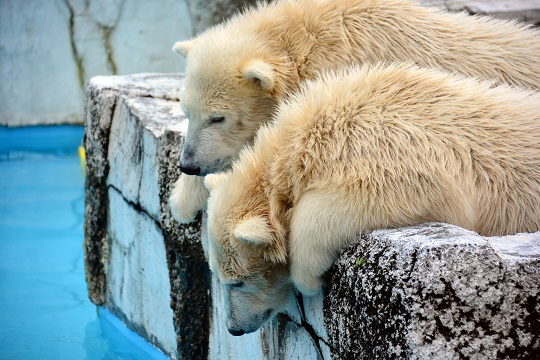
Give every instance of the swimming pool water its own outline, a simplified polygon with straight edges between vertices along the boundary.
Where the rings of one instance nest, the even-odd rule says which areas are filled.
[[[77,153],[83,134],[83,128],[75,126],[56,126],[12,129],[0,126],[0,359],[20,360],[31,359],[70,359],[104,360],[111,359],[167,359],[164,355],[128,329],[105,308],[97,308],[88,300],[84,274],[83,236],[84,182],[83,173]]]

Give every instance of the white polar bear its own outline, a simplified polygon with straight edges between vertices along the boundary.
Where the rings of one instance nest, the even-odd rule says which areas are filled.
[[[337,69],[349,64],[375,63],[381,61],[411,61],[426,67],[433,67],[518,86],[540,89],[540,33],[529,26],[508,21],[444,12],[422,7],[405,0],[282,0],[259,6],[235,17],[224,24],[216,26],[191,40],[175,44],[174,50],[186,57],[187,68],[182,104],[185,113],[190,120],[180,164],[184,174],[203,176],[226,169],[244,146],[252,141],[257,129],[270,120],[279,102],[297,89],[302,81],[315,78],[321,71]],[[182,175],[176,184],[170,201],[173,217],[182,222],[189,222],[206,203],[207,193],[202,184],[203,180]]]
[[[342,249],[355,240],[359,234],[382,228],[392,228],[428,222],[447,222],[475,231],[484,236],[540,231],[540,94],[507,86],[491,87],[490,83],[450,75],[439,71],[401,64],[388,66],[366,66],[335,74],[307,84],[279,108],[274,121],[260,129],[253,146],[244,149],[230,171],[207,176],[206,184],[211,190],[208,212],[209,263],[212,271],[219,279],[229,300],[228,326],[233,335],[255,331],[284,305],[293,284],[301,292],[310,296],[320,290],[322,274],[328,270]]]

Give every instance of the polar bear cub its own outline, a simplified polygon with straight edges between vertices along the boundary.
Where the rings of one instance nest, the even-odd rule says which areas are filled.
[[[284,0],[260,5],[235,17],[223,25],[215,26],[193,39],[175,44],[174,50],[187,58],[185,88],[181,100],[184,111],[189,120],[189,126],[180,161],[181,169],[185,174],[200,176],[189,179],[189,175],[182,175],[176,184],[170,201],[173,217],[182,222],[188,222],[206,205],[207,193],[202,183],[204,175],[226,170],[243,147],[252,142],[258,128],[270,120],[279,102],[297,89],[302,81],[316,78],[321,71],[340,68],[352,64],[375,63],[381,61],[411,61],[421,66],[438,68],[467,75],[528,88],[540,89],[540,33],[529,26],[512,22],[439,11],[422,7],[413,2],[405,0]]]
[[[342,249],[362,234],[381,228],[392,228],[427,222],[448,222],[487,236],[540,231],[540,94],[507,86],[492,87],[489,83],[405,64],[355,67],[309,83],[279,107],[274,121],[259,130],[253,146],[244,149],[230,171],[207,176],[206,183],[211,190],[208,211],[209,263],[212,271],[224,285],[229,302],[228,325],[231,333],[238,334],[253,331],[279,310],[293,285],[301,292],[308,295],[318,292],[321,286],[321,275],[328,270]]]

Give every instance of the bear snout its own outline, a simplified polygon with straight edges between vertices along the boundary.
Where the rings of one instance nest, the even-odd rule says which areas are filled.
[[[262,325],[269,319],[272,314],[272,310],[268,308],[268,310],[261,314],[253,316],[247,320],[239,322],[235,319],[228,319],[227,324],[227,329],[230,334],[234,336],[241,336],[245,334],[249,334],[259,330]]]
[[[237,329],[232,329],[228,328],[228,331],[231,335],[236,336],[241,336],[245,334],[244,330],[240,329],[236,330]]]
[[[186,166],[181,163],[180,166],[180,171],[188,175],[200,175],[201,171],[200,167],[196,167],[192,165],[188,165]]]
[[[201,169],[199,165],[195,159],[195,155],[193,149],[184,147],[180,159],[180,171],[188,175],[200,175]]]

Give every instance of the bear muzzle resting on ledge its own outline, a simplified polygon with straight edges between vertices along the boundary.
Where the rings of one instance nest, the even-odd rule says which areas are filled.
[[[227,306],[227,326],[232,334],[239,335],[257,330],[262,324],[283,308],[294,287],[306,295],[317,293],[321,286],[321,275],[328,270],[342,249],[363,233],[382,228],[391,228],[428,222],[447,222],[487,236],[539,231],[540,225],[540,94],[507,86],[494,87],[490,84],[408,64],[354,67],[305,84],[299,92],[280,106],[273,122],[259,129],[254,145],[243,150],[229,172],[207,176],[206,185],[211,189],[208,212],[209,264],[224,288]]]
[[[184,112],[189,119],[188,133],[183,148],[180,164],[183,172],[175,186],[170,201],[173,216],[180,222],[190,222],[201,209],[205,207],[208,194],[203,185],[203,175],[226,170],[243,147],[252,142],[258,128],[270,120],[279,102],[297,90],[302,81],[316,78],[321,72],[338,69],[351,64],[410,61],[420,66],[436,68],[501,83],[540,90],[540,33],[528,25],[486,17],[452,13],[426,8],[408,0],[297,0],[283,0],[260,5],[234,17],[225,23],[212,28],[192,39],[175,44],[174,50],[186,58],[186,74],[185,89],[181,97]]]

